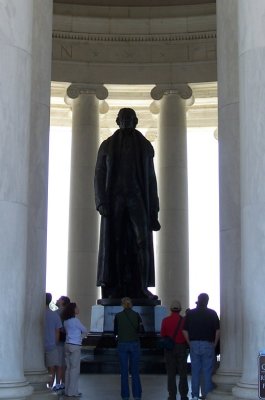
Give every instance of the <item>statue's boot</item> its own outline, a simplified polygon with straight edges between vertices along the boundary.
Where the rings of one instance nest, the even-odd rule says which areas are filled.
[[[153,294],[154,293],[152,293],[146,288],[142,288],[139,293],[139,297],[141,298],[145,298],[153,300],[157,300],[158,298],[158,296]]]

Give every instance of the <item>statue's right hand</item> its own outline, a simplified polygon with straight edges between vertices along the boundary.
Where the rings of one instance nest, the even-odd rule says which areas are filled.
[[[98,212],[99,212],[101,216],[107,217],[109,216],[109,212],[108,207],[106,204],[101,204],[98,208]]]

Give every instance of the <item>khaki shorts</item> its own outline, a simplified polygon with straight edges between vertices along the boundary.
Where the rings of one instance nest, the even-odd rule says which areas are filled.
[[[67,365],[65,363],[65,348],[64,343],[62,344],[57,345],[58,355],[58,360],[59,366],[63,366]]]
[[[60,365],[59,364],[59,358],[57,346],[56,348],[50,351],[45,352],[45,364],[46,368],[56,366]]]

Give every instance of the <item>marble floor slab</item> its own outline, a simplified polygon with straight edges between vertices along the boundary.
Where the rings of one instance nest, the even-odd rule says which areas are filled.
[[[81,374],[79,381],[79,389],[82,393],[81,400],[120,400],[120,376],[117,374]],[[142,396],[142,400],[167,400],[167,388],[166,375],[153,375],[150,374],[146,375],[141,375],[142,387],[143,392]],[[62,400],[71,399],[63,396],[57,396],[57,399]],[[178,395],[177,400],[181,399]]]

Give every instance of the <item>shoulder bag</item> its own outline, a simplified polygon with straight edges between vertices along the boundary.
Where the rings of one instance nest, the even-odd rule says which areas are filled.
[[[158,346],[159,348],[169,350],[173,350],[173,349],[175,345],[175,338],[179,330],[182,319],[181,315],[180,317],[177,326],[172,337],[168,336],[161,337],[159,341]]]

